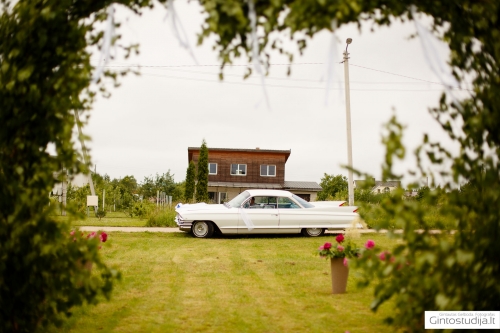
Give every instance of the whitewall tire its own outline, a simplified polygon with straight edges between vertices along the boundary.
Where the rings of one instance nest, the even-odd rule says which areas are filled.
[[[193,223],[192,228],[192,233],[195,237],[200,238],[206,238],[211,237],[214,233],[215,229],[213,223],[208,221],[197,221]]]
[[[317,237],[322,235],[325,233],[325,229],[321,228],[305,228],[303,229],[302,230],[302,235],[309,237]]]

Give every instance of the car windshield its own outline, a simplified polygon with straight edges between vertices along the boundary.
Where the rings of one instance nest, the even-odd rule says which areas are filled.
[[[294,194],[292,196],[295,201],[296,201],[305,208],[313,208],[314,206],[300,197]]]
[[[241,193],[230,201],[228,202],[226,206],[235,208],[239,208],[241,205],[250,195],[247,191]]]

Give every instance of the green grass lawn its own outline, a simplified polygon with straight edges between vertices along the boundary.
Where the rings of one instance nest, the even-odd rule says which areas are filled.
[[[361,289],[356,288],[357,271],[351,268],[348,283],[348,293],[340,295],[332,295],[329,262],[315,255],[315,250],[326,241],[335,242],[334,235],[328,235],[318,238],[308,238],[296,236],[238,237],[224,237],[208,239],[196,239],[185,233],[125,233],[113,232],[100,251],[109,265],[118,268],[123,274],[122,280],[116,283],[112,298],[97,305],[78,308],[62,329],[52,329],[53,332],[279,332],[382,332],[390,329],[381,321],[391,310],[390,305],[383,305],[375,315],[369,309],[373,293],[373,288]],[[396,243],[382,235],[361,235],[356,241],[360,246],[372,238],[377,244],[390,249]]]
[[[122,212],[107,212],[106,217],[103,217],[100,221],[94,214],[91,210],[90,217],[86,217],[81,220],[73,221],[71,225],[78,226],[103,226],[126,227],[146,227],[147,218],[140,219],[137,217],[132,218]],[[56,219],[65,220],[67,219],[67,217],[57,216]]]

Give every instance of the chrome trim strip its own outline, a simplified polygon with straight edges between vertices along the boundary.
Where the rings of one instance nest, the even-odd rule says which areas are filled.
[[[176,223],[181,231],[191,232],[191,226],[192,228],[193,221],[186,221],[181,219],[177,217],[175,219]]]

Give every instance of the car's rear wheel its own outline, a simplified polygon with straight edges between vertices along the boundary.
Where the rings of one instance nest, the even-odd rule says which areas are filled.
[[[192,232],[195,237],[200,238],[206,238],[211,237],[214,233],[215,229],[213,223],[208,221],[197,221],[193,223],[192,228]]]
[[[303,229],[302,230],[302,235],[309,237],[317,237],[322,235],[325,233],[325,229],[321,228],[305,228]]]

